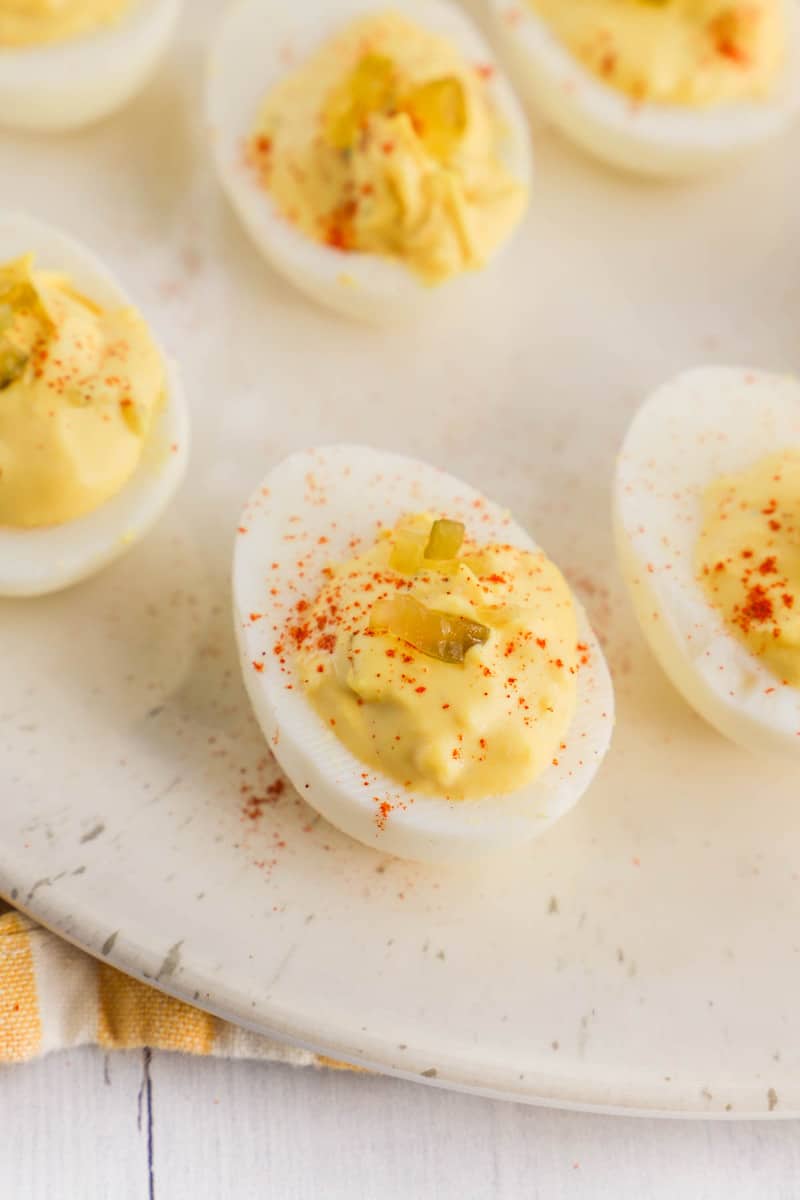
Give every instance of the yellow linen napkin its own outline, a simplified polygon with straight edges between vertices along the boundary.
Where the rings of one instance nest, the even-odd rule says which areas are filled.
[[[56,1050],[94,1044],[109,1050],[147,1047],[202,1055],[263,1060],[305,1066],[344,1068],[346,1064],[245,1031],[153,989],[84,954],[15,911],[6,911],[0,900],[0,1064],[24,1062]]]

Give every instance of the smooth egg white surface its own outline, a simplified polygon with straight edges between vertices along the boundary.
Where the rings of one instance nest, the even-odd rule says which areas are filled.
[[[274,0],[238,0],[221,25],[210,61],[207,108],[216,164],[223,187],[256,245],[273,266],[310,297],[351,317],[378,324],[414,315],[429,298],[469,285],[476,272],[461,274],[435,287],[426,286],[404,263],[373,254],[341,251],[315,242],[288,223],[244,159],[244,145],[252,132],[266,96],[280,79],[301,66],[319,47],[357,18],[391,9],[393,4],[366,0],[340,0],[334,5],[318,0],[292,4]],[[449,0],[407,0],[397,7],[408,20],[450,41],[468,61],[495,66],[495,55],[465,15]],[[507,131],[501,154],[510,173],[525,187],[530,187],[532,168],[528,125],[513,92],[498,68],[487,82],[488,91]]]
[[[624,441],[618,464],[615,493],[615,526],[620,561],[643,632],[666,673],[688,702],[722,733],[756,751],[777,750],[800,756],[800,689],[776,685],[776,676],[728,630],[709,602],[694,570],[694,555],[702,524],[701,498],[708,485],[726,473],[739,472],[770,455],[800,444],[800,380],[743,368],[709,367],[688,371],[659,389],[639,410]]]
[[[309,703],[290,653],[282,666],[273,648],[299,598],[314,599],[322,588],[324,567],[353,557],[353,537],[363,546],[373,545],[379,525],[393,526],[402,514],[431,508],[463,522],[478,542],[503,541],[531,551],[539,548],[505,511],[459,480],[416,460],[356,445],[335,445],[296,453],[271,470],[244,510],[237,538],[233,571],[234,615],[245,681],[257,718],[274,753],[301,796],[341,830],[383,852],[425,861],[453,861],[476,858],[524,844],[538,836],[576,803],[590,783],[610,743],[614,712],[613,688],[603,654],[580,605],[576,604],[580,640],[589,646],[589,663],[579,670],[577,708],[558,761],[527,786],[509,795],[453,802],[407,791],[393,779],[369,767],[369,789],[364,788],[365,764],[350,753]],[[379,821],[379,801],[395,806],[384,823]]]
[[[177,365],[164,356],[167,392],[164,406],[151,429],[139,467],[119,493],[93,512],[60,525],[26,530],[0,526],[0,596],[33,596],[57,591],[86,577],[125,553],[154,525],[174,495],[186,470],[189,446],[189,417]],[[51,227],[21,213],[0,213],[0,263],[33,251],[38,268],[65,272],[79,291],[103,307],[129,306],[133,303],[104,265],[86,248]]]
[[[182,6],[182,0],[136,0],[130,9],[116,22],[87,35],[56,43],[23,48],[0,47],[0,125],[44,131],[57,131],[77,128],[107,116],[119,108],[144,86],[164,53],[174,29]]]
[[[788,30],[785,65],[773,93],[763,100],[701,108],[645,102],[637,103],[587,70],[524,0],[489,0],[499,40],[503,47],[514,82],[533,112],[546,116],[570,138],[597,157],[623,168],[650,175],[679,176],[703,172],[785,132],[800,111],[800,0],[784,0]]]

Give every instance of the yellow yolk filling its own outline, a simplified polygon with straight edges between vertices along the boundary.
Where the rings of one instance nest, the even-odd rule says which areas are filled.
[[[696,569],[709,600],[721,613],[729,630],[783,682],[800,687],[800,450],[792,450],[764,459],[742,473],[719,478],[706,490],[703,499],[703,524],[696,550]]]
[[[764,98],[771,90],[783,64],[786,38],[783,0],[745,0],[739,4],[728,0],[526,0],[557,37],[582,64],[609,85],[641,101],[697,107]]]
[[[65,277],[34,269],[31,256],[0,266],[0,525],[28,528],[63,523],[93,511],[121,490],[138,466],[149,431],[164,399],[164,364],[142,318],[133,308],[105,311],[73,289]]]
[[[60,42],[87,35],[115,22],[129,9],[133,0],[0,0],[0,48],[21,48]]]
[[[304,688],[317,713],[359,760],[415,791],[461,800],[508,793],[527,784],[559,758],[577,704],[577,672],[587,647],[578,644],[576,616],[570,589],[557,568],[541,552],[532,553],[507,545],[465,546],[458,560],[425,561],[414,575],[402,574],[390,565],[395,546],[410,531],[430,531],[432,515],[413,515],[349,561],[333,568],[315,603],[303,606],[291,633],[298,646],[298,669]],[[460,662],[444,661],[416,649],[411,643],[376,626],[371,616],[398,595],[409,596],[436,614],[453,614],[489,631],[486,641],[469,647]]]
[[[500,150],[504,134],[486,88],[487,68],[467,61],[448,42],[421,29],[395,13],[363,17],[323,46],[308,62],[276,86],[266,100],[249,144],[249,159],[283,215],[311,239],[340,249],[371,253],[403,261],[425,281],[434,284],[467,269],[479,268],[513,229],[523,213],[527,194],[501,162]]]

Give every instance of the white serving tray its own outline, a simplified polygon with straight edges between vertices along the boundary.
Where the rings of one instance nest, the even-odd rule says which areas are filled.
[[[193,0],[175,51],[145,95],[119,117],[81,135],[53,138],[0,135],[2,205],[27,209],[91,244],[120,275],[183,368],[196,426],[192,468],[180,498],[157,531],[102,577],[53,599],[0,603],[0,893],[90,952],[224,1016],[382,1070],[521,1100],[687,1115],[800,1115],[800,828],[797,769],[750,758],[703,725],[674,693],[643,646],[613,560],[608,504],[614,456],[633,408],[650,388],[687,365],[724,360],[788,370],[800,364],[800,133],[721,178],[682,186],[646,184],[607,172],[544,131],[536,131],[538,174],[531,212],[511,253],[455,301],[436,307],[423,324],[385,333],[350,325],[312,307],[261,264],[219,193],[202,131],[203,50],[219,5]],[[349,841],[317,818],[290,789],[269,795],[276,773],[246,702],[233,645],[228,572],[239,506],[266,468],[293,448],[331,439],[370,442],[435,461],[509,506],[567,571],[605,643],[619,693],[617,738],[599,780],[576,810],[527,852],[479,867],[441,870],[386,859]],[[252,795],[266,798],[255,821],[242,811]]]

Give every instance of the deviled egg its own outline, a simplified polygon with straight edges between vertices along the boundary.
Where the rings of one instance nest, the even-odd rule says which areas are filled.
[[[278,4],[277,0],[240,0],[223,22],[210,64],[208,110],[217,168],[224,188],[260,251],[301,289],[319,301],[357,318],[379,322],[414,313],[439,284],[449,290],[485,264],[512,234],[526,209],[531,170],[528,129],[517,103],[483,38],[450,0],[411,0],[395,12],[372,0],[345,0],[333,6],[314,0],[303,5]]]
[[[613,727],[613,692],[604,657],[583,611],[558,569],[505,511],[462,482],[423,463],[363,446],[337,445],[294,454],[270,472],[243,511],[237,538],[233,577],[235,619],[246,685],[265,736],[300,795],[336,826],[368,845],[399,856],[432,861],[474,858],[527,843],[572,807],[589,785],[608,747]]]
[[[690,704],[722,733],[756,751],[781,750],[800,756],[800,380],[743,368],[715,368],[693,369],[662,387],[641,407],[627,435],[619,459],[615,494],[617,539],[621,563],[644,634],[668,676]]]
[[[107,116],[128,101],[143,86],[156,67],[171,37],[182,5],[180,0],[13,0],[0,6],[0,125],[52,131],[76,128]]]
[[[518,87],[533,109],[549,117],[562,131],[593,154],[623,168],[656,175],[680,175],[706,170],[784,132],[800,110],[800,5],[797,0],[755,0],[747,4],[721,0],[525,0],[490,0],[497,29]]]
[[[90,251],[50,227],[19,213],[0,214],[0,596],[31,596],[59,590],[91,574],[129,549],[156,522],[181,482],[188,456],[189,421],[177,367],[165,357],[145,322],[112,276]]]

